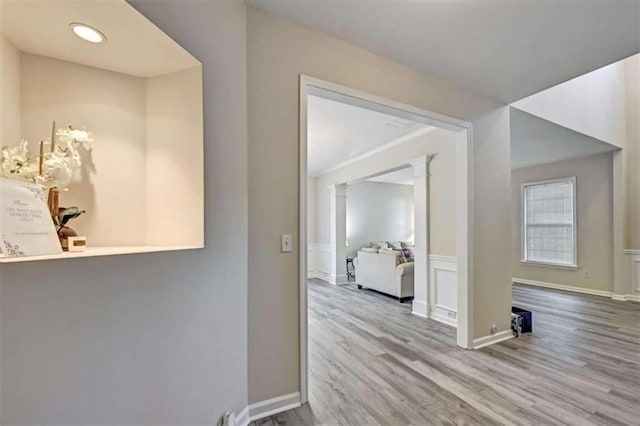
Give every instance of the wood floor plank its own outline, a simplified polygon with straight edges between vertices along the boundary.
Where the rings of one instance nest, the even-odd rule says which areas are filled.
[[[356,285],[332,286],[317,279],[309,282],[309,404],[271,417],[257,425],[494,425],[617,425],[640,426],[640,304],[614,301],[606,298],[519,285],[513,286],[513,305],[533,311],[534,333],[474,351],[466,351],[456,346],[456,331],[453,327],[411,315],[410,305],[371,291],[357,289]]]

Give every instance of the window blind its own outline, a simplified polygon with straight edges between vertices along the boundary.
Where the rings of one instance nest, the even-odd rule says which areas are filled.
[[[549,182],[527,184],[523,185],[524,243],[524,260],[527,261],[566,266],[575,266],[575,213],[575,178]]]

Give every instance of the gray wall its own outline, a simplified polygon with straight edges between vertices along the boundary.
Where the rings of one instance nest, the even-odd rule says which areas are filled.
[[[604,291],[613,291],[613,165],[611,152],[572,160],[514,170],[512,176],[512,251],[513,277],[523,279]],[[522,249],[521,216],[522,212],[521,197],[521,184],[530,182],[569,177],[576,176],[577,224],[577,253],[579,269],[573,270],[562,268],[529,265],[521,263]]]
[[[1,265],[0,269],[1,424],[213,424],[226,409],[241,410],[247,405],[247,195],[246,76],[246,14],[243,2],[132,1],[132,3],[204,64],[205,192],[205,250]]]
[[[347,188],[346,217],[348,246],[346,252],[347,256],[354,257],[359,249],[373,241],[406,241],[413,240],[414,226],[413,186],[387,183],[362,181],[351,185]]]

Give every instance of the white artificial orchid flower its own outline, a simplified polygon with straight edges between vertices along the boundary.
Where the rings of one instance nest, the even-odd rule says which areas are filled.
[[[37,183],[49,188],[53,187],[57,187],[60,189],[65,189],[72,183],[75,169],[75,162],[68,154],[68,153],[57,148],[53,153],[48,154],[43,164],[43,175],[36,179]]]
[[[29,158],[28,143],[26,140],[22,140],[18,146],[9,148],[5,147],[2,150],[2,162],[0,168],[0,176],[11,179],[33,182],[34,180],[34,175],[38,174],[37,162],[34,166],[33,160]]]
[[[70,125],[65,129],[58,129],[56,134],[61,142],[81,144],[83,148],[89,151],[93,149],[93,143],[95,139],[92,133],[85,129],[78,129]]]
[[[78,177],[82,164],[82,160],[79,150],[79,144],[87,151],[91,151],[94,139],[93,134],[85,129],[77,129],[69,125],[67,129],[59,129],[56,133],[58,141],[53,152],[50,152],[50,142],[44,142],[49,148],[42,154],[42,173],[40,173],[40,154],[29,154],[27,140],[22,140],[18,146],[2,148],[2,155],[0,159],[0,176],[10,179],[27,181],[37,183],[48,188],[57,187],[64,190]]]

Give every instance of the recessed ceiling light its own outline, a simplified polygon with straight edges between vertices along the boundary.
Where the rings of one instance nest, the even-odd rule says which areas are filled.
[[[71,23],[69,26],[75,35],[84,40],[93,43],[101,43],[106,41],[105,35],[98,30],[88,25],[80,23]]]

